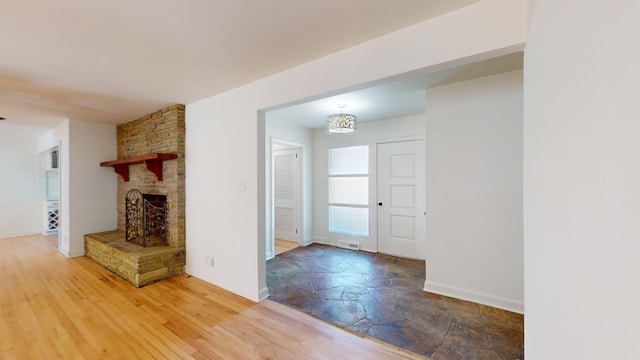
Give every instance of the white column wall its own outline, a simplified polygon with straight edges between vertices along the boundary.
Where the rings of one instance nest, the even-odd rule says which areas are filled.
[[[60,158],[60,212],[61,222],[59,232],[59,251],[68,257],[84,256],[84,234],[112,230],[117,227],[117,176],[111,168],[99,167],[100,162],[116,159],[117,155],[116,125],[67,120],[56,129],[42,136],[39,142],[39,148],[43,150],[59,144]]]
[[[38,171],[37,136],[29,135],[0,134],[0,238],[10,237],[37,233],[41,233],[40,214],[43,205],[39,198],[38,183]]]
[[[637,344],[640,309],[638,304],[640,271],[640,122],[639,100],[640,68],[640,2],[634,0],[590,1],[568,0],[533,0],[529,40],[525,51],[524,86],[524,221],[525,239],[525,354],[527,359],[640,359],[640,348]]]
[[[266,288],[264,244],[264,128],[259,111],[277,106],[376,82],[381,79],[413,71],[432,71],[522,50],[526,34],[527,1],[521,0],[486,0],[297,67],[227,92],[187,105],[186,118],[187,135],[186,144],[186,189],[187,272],[197,277],[255,301],[260,299]],[[201,256],[214,256],[215,267],[206,266]],[[237,182],[240,178],[247,181],[246,191],[238,191]]]
[[[522,180],[522,70],[505,73],[429,89],[426,95],[426,175],[427,241],[425,290],[523,313],[524,307]]]

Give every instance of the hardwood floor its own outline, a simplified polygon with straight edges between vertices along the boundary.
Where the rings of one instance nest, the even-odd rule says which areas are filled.
[[[0,358],[55,359],[89,358],[168,359],[417,359],[421,357],[341,330],[309,316],[268,300],[257,304],[185,274],[137,289],[85,257],[65,259],[42,235],[0,239]]]
[[[58,232],[56,232],[54,233],[48,234],[44,236],[53,246],[57,248],[58,246],[58,240],[59,236]]]
[[[275,244],[274,249],[275,255],[278,255],[290,250],[296,248],[300,246],[297,242],[278,239],[275,239]]]

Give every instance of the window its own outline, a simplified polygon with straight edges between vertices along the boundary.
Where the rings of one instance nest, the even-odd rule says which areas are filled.
[[[328,178],[329,206],[329,232],[368,237],[369,231],[369,146],[354,146],[329,149],[329,174]]]

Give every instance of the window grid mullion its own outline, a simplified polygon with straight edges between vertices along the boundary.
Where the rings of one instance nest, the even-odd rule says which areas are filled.
[[[327,204],[330,206],[348,207],[355,208],[369,208],[369,204],[358,204],[340,203],[331,203],[331,202]]]
[[[335,178],[352,177],[369,177],[369,175],[367,174],[341,174],[331,175],[332,174],[328,175],[330,178]]]

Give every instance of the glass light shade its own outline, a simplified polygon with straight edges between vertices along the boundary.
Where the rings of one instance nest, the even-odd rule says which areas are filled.
[[[335,114],[327,116],[327,128],[326,132],[329,134],[347,134],[355,132],[357,128],[357,119],[355,115],[349,114],[344,114]]]

